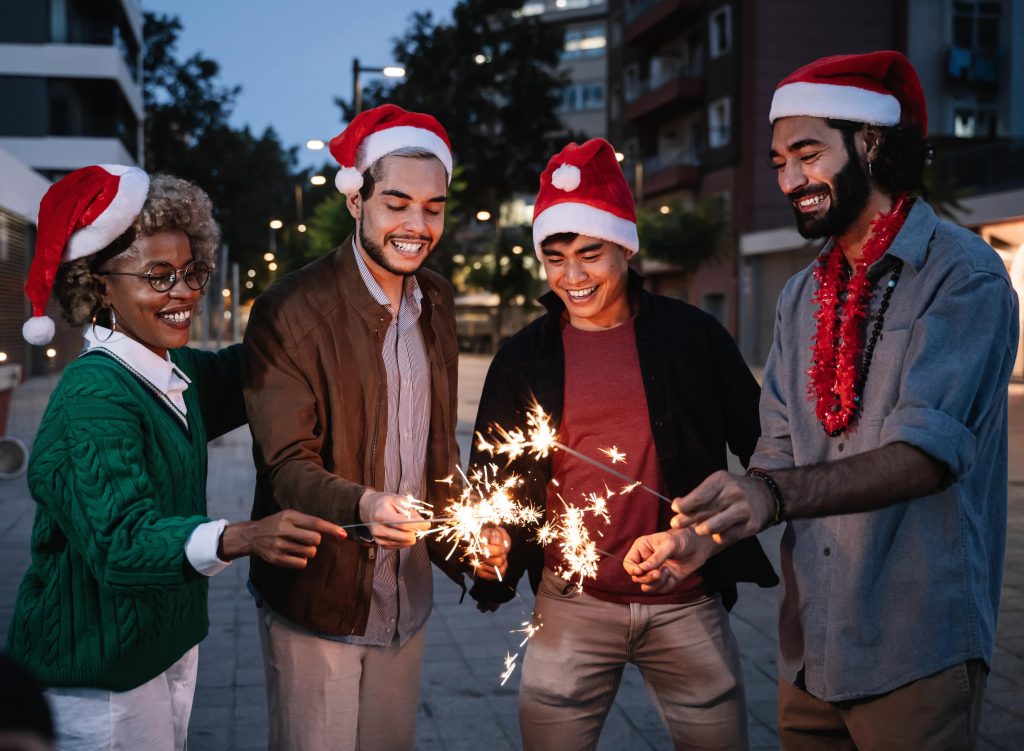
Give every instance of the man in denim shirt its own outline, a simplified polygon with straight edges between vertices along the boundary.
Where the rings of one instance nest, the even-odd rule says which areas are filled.
[[[1018,342],[1017,300],[998,254],[973,233],[937,219],[931,207],[911,193],[919,189],[928,151],[924,95],[910,62],[897,52],[878,52],[819,59],[785,78],[773,96],[771,161],[805,238],[829,238],[815,263],[789,280],[778,303],[774,343],[766,365],[760,408],[762,434],[746,478],[717,472],[688,496],[676,500],[674,526],[713,535],[725,546],[785,519],[781,556],[784,586],[780,610],[778,725],[784,749],[918,748],[972,748],[976,744],[982,697],[993,651],[1005,549],[1007,501],[1007,385]],[[625,564],[635,579],[657,589],[673,578],[664,560],[682,558],[685,539],[670,531],[638,540]]]

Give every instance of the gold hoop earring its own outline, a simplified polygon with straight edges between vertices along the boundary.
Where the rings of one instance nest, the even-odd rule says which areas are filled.
[[[110,322],[109,333],[106,338],[101,338],[96,335],[96,320],[99,311],[94,312],[91,320],[93,337],[98,341],[103,342],[109,341],[110,339],[116,331],[116,314],[112,306],[109,310]]]

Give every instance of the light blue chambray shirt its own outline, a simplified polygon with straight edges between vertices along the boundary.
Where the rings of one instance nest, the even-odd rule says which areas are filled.
[[[781,541],[780,678],[795,683],[802,668],[807,691],[826,701],[839,701],[884,693],[968,659],[980,658],[991,665],[1005,553],[1007,517],[1007,385],[1018,345],[1018,303],[1001,259],[982,239],[967,230],[940,220],[920,198],[887,253],[868,270],[873,283],[872,318],[877,312],[895,257],[905,261],[875,351],[862,398],[862,412],[852,431],[830,439],[815,416],[808,389],[812,337],[815,333],[813,264],[789,280],[778,302],[774,342],[766,366],[760,408],[762,435],[750,465],[768,469],[807,465],[840,459],[895,442],[910,443],[948,466],[952,484],[939,492],[876,511],[789,521]]]

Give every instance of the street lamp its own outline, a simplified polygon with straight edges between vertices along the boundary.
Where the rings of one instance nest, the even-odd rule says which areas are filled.
[[[353,106],[353,114],[356,115],[360,113],[362,109],[362,97],[360,81],[360,74],[365,72],[368,73],[379,73],[390,78],[402,78],[407,74],[403,67],[394,65],[378,67],[374,66],[361,66],[358,58],[353,58],[352,66],[353,86],[352,98]]]

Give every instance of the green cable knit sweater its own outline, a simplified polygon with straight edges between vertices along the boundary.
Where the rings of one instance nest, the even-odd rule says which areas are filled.
[[[241,350],[239,345],[217,352],[182,349],[171,352],[171,358],[192,381],[184,396],[187,407],[187,428],[170,402],[111,356],[94,350],[67,367],[51,398],[34,442],[27,481],[37,506],[31,542],[32,560],[18,593],[7,649],[52,687],[83,686],[121,691],[139,686],[167,669],[207,634],[207,579],[189,566],[183,550],[190,533],[206,518],[207,441],[245,422],[239,377]]]

